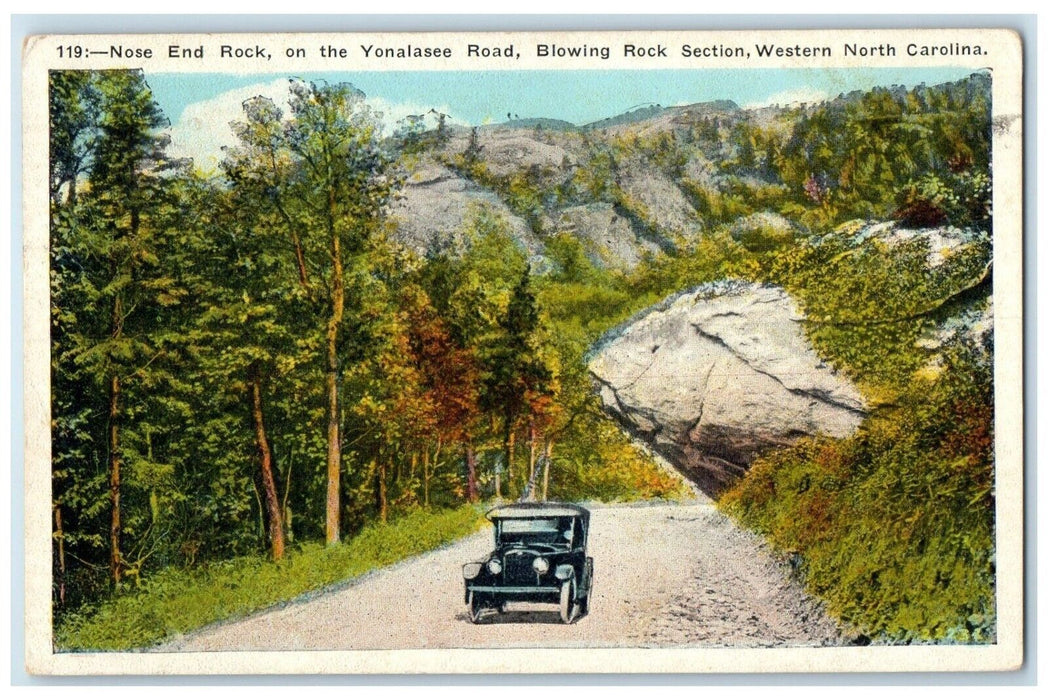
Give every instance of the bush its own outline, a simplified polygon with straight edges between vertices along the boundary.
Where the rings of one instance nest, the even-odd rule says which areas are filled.
[[[991,182],[987,173],[968,171],[943,175],[930,173],[901,189],[898,196],[899,206],[893,216],[905,225],[917,228],[934,227],[948,223],[960,227],[978,227],[987,228],[992,224],[991,209],[992,197]]]
[[[761,212],[737,220],[732,226],[731,234],[733,238],[751,253],[769,253],[791,245],[795,242],[795,231],[791,223],[780,216],[765,212]]]
[[[757,460],[748,476],[720,498],[720,506],[744,525],[765,534],[777,549],[800,556],[802,573],[809,589],[827,601],[830,612],[859,632],[875,640],[891,642],[932,641],[991,643],[996,635],[994,586],[993,403],[992,364],[975,350],[962,349],[948,355],[946,370],[933,382],[916,381],[897,407],[873,412],[856,435],[843,440],[811,439]]]

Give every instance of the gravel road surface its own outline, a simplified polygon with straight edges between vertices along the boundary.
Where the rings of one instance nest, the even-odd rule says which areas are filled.
[[[154,649],[160,651],[405,649],[414,648],[530,647],[816,646],[846,644],[836,625],[788,574],[788,567],[777,561],[758,537],[737,527],[703,497],[689,502],[597,507],[592,509],[589,549],[596,565],[590,613],[569,626],[561,624],[555,608],[513,603],[505,615],[489,615],[478,625],[469,621],[463,599],[462,564],[482,558],[492,548],[490,528],[443,548],[368,575],[345,586],[240,620],[213,625]]]

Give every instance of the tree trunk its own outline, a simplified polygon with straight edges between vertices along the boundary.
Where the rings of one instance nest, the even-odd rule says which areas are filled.
[[[477,481],[476,458],[472,441],[469,441],[466,447],[467,479],[467,497],[469,502],[473,503],[477,502],[479,497]]]
[[[258,533],[260,543],[264,546],[266,542],[266,519],[265,508],[260,495],[261,487],[261,474],[257,471],[253,473],[252,484],[257,506],[259,528]]]
[[[384,459],[379,462],[378,473],[378,488],[379,518],[382,523],[386,523],[388,519],[387,477],[387,465]]]
[[[430,503],[430,483],[431,477],[437,468],[439,461],[440,454],[443,444],[441,439],[438,439],[436,447],[433,455],[430,469],[426,469],[424,464],[423,477],[424,475],[424,504],[427,508]]]
[[[58,600],[59,606],[64,606],[65,602],[65,577],[66,573],[64,543],[64,534],[62,521],[61,506],[57,504],[54,507],[54,515],[55,529],[54,536],[57,547],[57,556],[58,574],[56,578]]]
[[[279,186],[272,186],[273,200],[277,209],[286,223],[292,242],[295,254],[300,283],[304,289],[309,290],[309,281],[303,248],[294,223],[284,206],[280,194]],[[271,148],[269,154],[274,177],[277,176],[278,169],[275,150]]]
[[[423,491],[423,505],[428,507],[428,473],[430,457],[428,449],[423,449],[422,471]]]
[[[120,584],[122,576],[123,562],[121,547],[122,522],[121,513],[121,452],[119,438],[119,425],[121,390],[120,379],[115,369],[110,377],[108,418],[109,418],[108,442],[109,454],[109,483],[111,512],[110,529],[110,572],[111,582],[114,587]],[[113,301],[111,324],[111,337],[114,341],[121,338],[124,320],[123,299],[121,293],[117,292]],[[136,207],[132,207],[130,213],[130,238],[136,242],[140,224],[140,213]],[[116,262],[111,258],[111,278],[116,279]],[[117,235],[114,240],[119,240],[122,236]],[[133,182],[133,165],[131,165]],[[129,195],[128,201],[133,201]]]
[[[528,485],[529,489],[528,500],[532,501],[536,500],[536,495],[534,491],[535,477],[535,467],[536,463],[535,458],[536,454],[535,447],[536,431],[535,427],[534,416],[529,416],[529,437],[528,441],[529,455],[529,468]]]
[[[248,368],[252,419],[254,427],[256,446],[258,450],[262,490],[263,492],[268,524],[268,535],[273,560],[278,561],[284,557],[285,545],[283,515],[277,492],[276,482],[274,476],[273,460],[265,430],[261,393],[261,378],[258,364],[254,363]]]
[[[551,464],[551,457],[553,446],[553,440],[549,438],[546,442],[544,452],[543,478],[542,495],[542,500],[546,501],[548,497],[548,492]]]
[[[288,501],[290,492],[290,484],[293,467],[293,445],[289,450],[288,456],[284,490],[282,498],[282,509],[284,521],[284,529],[286,540],[290,542],[294,542],[293,525],[293,514],[292,509]]]
[[[509,423],[509,433],[506,437],[506,484],[510,489],[514,481],[514,458],[517,454],[517,434],[514,430],[514,425],[511,420]]]
[[[329,221],[329,234],[331,238],[332,270],[332,310],[327,329],[327,374],[326,379],[327,401],[327,483],[326,506],[326,542],[331,545],[340,541],[340,479],[341,459],[339,419],[337,342],[344,312],[344,282],[340,240],[334,229],[334,222]],[[328,202],[333,211],[334,202]],[[329,197],[334,197],[332,191]]]
[[[512,466],[515,449],[515,434],[513,428],[513,420],[507,415],[504,436],[504,449],[506,461],[506,478],[507,496],[511,495],[512,491],[512,477],[513,471]]]
[[[121,534],[121,509],[120,500],[121,478],[121,461],[118,424],[120,397],[120,378],[114,374],[110,377],[108,445],[109,451],[109,489],[111,514],[110,527],[110,559],[109,563],[111,582],[114,586],[120,584],[122,571]],[[118,303],[115,309],[120,309]]]
[[[300,281],[301,285],[308,290],[309,286],[308,276],[303,249],[297,234],[292,233],[292,238],[294,246]]]
[[[498,459],[495,465],[495,494],[497,501],[502,499],[501,479],[502,471],[502,465]],[[496,432],[497,426],[496,416],[492,413],[491,420],[491,430],[493,434]]]

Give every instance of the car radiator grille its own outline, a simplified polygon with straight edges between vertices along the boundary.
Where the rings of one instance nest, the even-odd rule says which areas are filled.
[[[537,583],[537,576],[532,565],[535,558],[534,554],[519,552],[507,552],[505,559],[505,570],[504,579],[507,584],[531,584],[533,585]]]

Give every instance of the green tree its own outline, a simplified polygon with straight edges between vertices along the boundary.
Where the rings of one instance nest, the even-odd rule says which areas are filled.
[[[302,284],[309,284],[308,266],[313,266],[324,283],[317,290],[327,308],[324,333],[326,429],[326,541],[331,544],[340,540],[341,470],[340,352],[346,315],[346,279],[364,266],[367,243],[381,226],[381,213],[395,185],[391,159],[381,148],[377,120],[360,91],[346,84],[320,85],[295,80],[290,83],[290,118],[282,123],[280,111],[265,102],[249,104],[247,125],[239,130],[241,139],[247,141],[256,165],[248,171],[266,173],[259,181],[284,225],[286,234],[296,251]]]
[[[59,205],[65,189],[65,205],[76,204],[78,180],[89,170],[93,150],[98,133],[100,100],[94,73],[86,71],[55,71],[50,74],[49,100],[50,154],[50,195],[53,206]]]
[[[147,536],[157,536],[147,515],[145,523],[125,517],[125,465],[141,487],[160,478],[168,469],[155,459],[151,446],[152,432],[138,416],[165,378],[163,366],[168,352],[154,321],[165,305],[175,304],[182,293],[163,266],[162,253],[165,244],[164,211],[170,204],[172,162],[164,154],[166,139],[157,131],[166,123],[140,71],[106,71],[72,78],[55,73],[55,94],[69,95],[72,81],[82,101],[68,110],[79,118],[53,121],[56,132],[52,166],[61,159],[59,186],[68,188],[67,205],[53,221],[52,315],[56,326],[53,338],[54,368],[69,373],[56,383],[56,405],[71,412],[60,417],[77,426],[56,445],[58,450],[104,458],[108,487],[108,570],[111,583],[119,585],[126,569],[138,570],[139,562],[130,561],[123,541],[125,532],[136,537],[139,555],[148,555],[150,548],[141,544]],[[88,163],[86,184],[74,195],[75,183]],[[56,455],[56,463],[76,468],[68,460],[69,453]],[[99,503],[91,499],[95,515]],[[86,123],[96,113],[95,124]],[[91,405],[95,410],[76,410]]]
[[[495,410],[502,416],[503,446],[507,468],[511,476],[514,463],[515,431],[519,420],[527,415],[532,421],[555,391],[555,363],[542,344],[543,335],[540,326],[541,319],[535,296],[531,288],[531,270],[529,264],[524,270],[512,291],[505,311],[499,318],[500,335],[489,355],[486,398],[489,410]],[[535,434],[533,425],[529,425],[529,446],[532,452],[528,477],[533,476]]]

